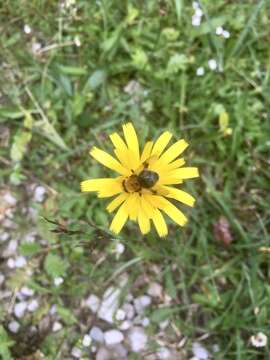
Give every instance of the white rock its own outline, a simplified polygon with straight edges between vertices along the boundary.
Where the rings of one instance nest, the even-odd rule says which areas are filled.
[[[12,206],[15,206],[17,202],[17,200],[11,193],[7,192],[3,197],[4,202],[6,202],[8,204]]]
[[[117,321],[121,321],[125,319],[126,315],[125,311],[123,309],[119,309],[116,311],[115,318]]]
[[[25,311],[27,307],[27,303],[23,301],[24,302],[22,302],[15,304],[14,309],[14,313],[17,318],[22,318],[24,315]]]
[[[131,293],[129,293],[126,298],[127,301],[129,302],[133,301],[134,297]]]
[[[9,237],[9,234],[6,232],[4,232],[0,234],[0,241],[3,242],[7,241]]]
[[[30,301],[27,307],[28,311],[33,312],[38,309],[39,305],[38,301],[35,299],[34,299]]]
[[[51,314],[49,315],[54,315],[57,311],[57,306],[54,304],[53,304],[50,309],[49,313]]]
[[[5,279],[5,277],[1,272],[0,274],[0,286],[4,283]]]
[[[20,325],[17,321],[11,321],[8,325],[8,329],[13,333],[17,333],[19,331]]]
[[[116,344],[118,345],[114,345],[112,348],[115,354],[117,354],[121,359],[125,359],[127,358],[128,350],[121,344]]]
[[[34,290],[30,288],[29,288],[26,286],[25,286],[21,288],[20,292],[23,296],[28,297],[33,296],[34,294]]]
[[[195,356],[199,359],[201,360],[205,360],[209,359],[209,354],[208,352],[200,343],[196,342],[192,344],[192,351],[194,355]]]
[[[106,345],[111,346],[111,345],[115,345],[120,343],[124,340],[124,336],[119,330],[113,329],[108,331],[107,330],[104,334],[104,337]]]
[[[161,330],[165,330],[168,326],[169,324],[169,320],[168,319],[166,320],[162,321],[164,322],[159,323],[159,326]]]
[[[195,16],[200,17],[201,17],[203,16],[203,12],[199,7],[195,9]]]
[[[195,28],[196,27],[200,26],[201,22],[201,17],[195,15],[193,16],[192,17],[192,24]]]
[[[61,277],[56,277],[58,278],[54,278],[54,282],[55,286],[59,286],[63,283],[64,279]]]
[[[98,327],[94,326],[95,327],[91,327],[93,328],[91,329],[89,334],[92,339],[97,342],[102,343],[104,342],[104,335],[102,330]]]
[[[147,296],[148,295],[144,295],[139,297],[134,300],[134,305],[137,313],[139,314],[143,313],[144,309],[151,304],[152,300],[151,297]]]
[[[78,348],[77,347],[73,347],[71,351],[71,355],[76,358],[81,358],[82,354],[82,351]]]
[[[230,38],[230,32],[226,30],[225,29],[222,33],[222,36],[226,39]]]
[[[37,186],[34,191],[34,200],[38,202],[43,202],[46,192],[46,189],[42,186]]]
[[[132,323],[130,321],[126,320],[124,321],[120,324],[119,329],[123,331],[128,330],[132,325]]]
[[[61,323],[57,321],[53,323],[52,330],[53,332],[57,332],[61,330],[63,327]]]
[[[16,253],[17,245],[18,245],[17,240],[11,240],[7,246],[4,250],[2,254],[2,257],[7,258],[13,256],[14,256],[15,251]]]
[[[162,287],[159,283],[155,282],[151,282],[147,291],[147,294],[153,297],[157,297],[158,298],[162,297],[163,288]]]
[[[96,360],[111,360],[111,355],[110,351],[103,347],[101,347],[98,351],[96,355]]]
[[[7,266],[11,269],[14,269],[15,267],[15,260],[13,258],[9,258],[7,262]]]
[[[107,289],[103,296],[101,304],[98,311],[98,317],[110,323],[113,323],[113,318],[114,314],[118,308],[119,297],[121,292],[122,291],[118,288],[110,287],[111,288]]]
[[[135,327],[131,329],[128,334],[128,338],[131,349],[134,352],[140,352],[146,348],[147,342],[147,336],[145,333],[144,329],[140,327]]]
[[[100,300],[96,295],[92,294],[86,299],[85,304],[86,306],[90,308],[93,313],[96,313],[100,305]]]
[[[15,267],[17,268],[21,268],[27,265],[27,263],[26,258],[22,256],[17,256],[19,257],[15,258]]]
[[[90,346],[92,342],[92,337],[91,339],[90,335],[86,334],[86,336],[85,334],[82,341],[82,345],[85,347],[89,347]]]
[[[150,321],[149,318],[145,317],[141,320],[141,325],[144,327],[146,327],[150,325]]]
[[[158,350],[157,355],[158,359],[164,360],[169,359],[171,359],[171,353],[169,349],[165,347],[162,347]]]
[[[126,316],[126,318],[130,320],[134,318],[135,314],[135,310],[133,306],[131,304],[127,303],[126,302],[123,306],[123,311],[125,312]]]

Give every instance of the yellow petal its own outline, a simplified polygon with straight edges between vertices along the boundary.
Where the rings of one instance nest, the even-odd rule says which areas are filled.
[[[160,158],[160,160],[166,162],[164,163],[169,163],[179,156],[188,146],[188,144],[185,140],[181,139],[168,148]]]
[[[179,184],[183,183],[183,180],[178,177],[169,175],[165,175],[161,174],[158,183],[160,185],[166,185]]]
[[[127,211],[129,215],[130,220],[136,221],[137,219],[139,208],[139,195],[136,193],[132,193],[134,194],[129,194],[129,195],[128,199],[126,203]]]
[[[148,141],[145,145],[141,156],[141,162],[143,162],[150,157],[152,148],[153,147],[153,143],[152,141]]]
[[[159,236],[162,237],[167,235],[168,233],[168,229],[165,221],[163,216],[159,210],[157,209],[156,208],[152,219],[153,221]]]
[[[170,164],[164,162],[160,159],[155,162],[152,163],[149,168],[150,169],[159,173],[160,178],[162,178],[163,175],[167,176],[168,172],[180,167],[185,164],[185,160],[182,158],[181,158],[169,163]]]
[[[127,150],[127,147],[123,139],[121,138],[119,134],[115,133],[114,133],[110,135],[110,138],[115,148],[120,150],[123,151]]]
[[[123,188],[121,184],[116,185],[118,186],[112,186],[107,188],[101,189],[98,192],[98,197],[100,198],[104,198],[113,196],[123,192]]]
[[[147,234],[150,230],[150,222],[149,218],[144,212],[141,208],[140,211],[138,213],[138,223],[142,234]]]
[[[126,222],[128,218],[128,213],[126,207],[126,203],[125,201],[118,210],[115,216],[112,221],[111,225],[110,226],[110,230],[115,233],[118,234],[121,230]]]
[[[128,169],[124,168],[120,163],[109,154],[102,150],[98,148],[94,147],[90,152],[91,156],[97,160],[99,162],[105,166],[123,175],[129,175],[129,173]]]
[[[128,198],[128,194],[126,193],[122,193],[119,195],[113,200],[109,203],[106,209],[109,211],[107,212],[111,212],[113,211],[117,208]]]
[[[151,219],[153,215],[154,209],[152,205],[148,200],[147,198],[148,194],[143,193],[141,197],[141,207],[143,211],[146,215],[147,217]]]
[[[139,145],[137,135],[132,123],[128,123],[123,125],[123,130],[125,139],[129,149],[133,152],[136,158],[136,160],[139,160],[140,156],[139,151]]]
[[[176,169],[170,172],[169,174],[170,176],[175,177],[181,179],[187,179],[199,177],[199,175],[198,168],[192,167],[183,167],[185,168]]]
[[[166,197],[172,198],[183,203],[184,204],[193,207],[196,200],[195,198],[186,192],[176,188],[164,186],[163,188],[168,191],[167,192]]]
[[[160,136],[156,141],[153,148],[152,153],[152,155],[156,155],[159,156],[163,151],[166,147],[170,140],[172,136],[173,135],[169,132],[167,131],[160,135]]]
[[[170,202],[168,200],[161,196],[151,195],[146,195],[147,200],[153,205],[151,206],[158,208],[164,212],[174,221],[181,226],[183,226],[186,224],[187,220],[186,216],[176,207]]]
[[[171,170],[175,169],[184,165],[185,164],[185,160],[182,158],[180,158],[174,161],[169,164],[168,163],[168,168]]]
[[[114,184],[117,188],[119,183],[119,178],[111,178],[113,179],[107,178],[101,178],[97,179],[93,179],[87,180],[81,182],[81,191],[84,192],[88,192],[97,191],[103,188],[105,188],[109,186],[114,186]]]

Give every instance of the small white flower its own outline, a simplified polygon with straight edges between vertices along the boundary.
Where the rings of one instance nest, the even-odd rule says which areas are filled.
[[[125,246],[121,243],[117,243],[115,250],[117,254],[122,254],[125,250]]]
[[[255,335],[251,336],[250,341],[252,346],[257,347],[265,347],[267,345],[267,341],[268,341],[267,337],[264,333],[260,332]]]
[[[222,26],[218,26],[216,29],[216,35],[222,35],[223,31],[224,31]]]
[[[217,68],[217,61],[215,59],[211,59],[208,61],[208,65],[211,70],[216,70]]]
[[[201,17],[199,17],[195,15],[193,16],[192,17],[192,24],[195,28],[196,27],[200,26],[201,22]]]
[[[203,11],[199,8],[195,9],[195,16],[200,17],[204,16],[203,15]]]
[[[199,67],[196,71],[196,75],[199,76],[203,76],[205,73],[204,67]]]
[[[63,283],[64,279],[62,277],[58,277],[54,279],[54,282],[55,286],[59,286]]]
[[[26,34],[30,34],[32,31],[31,27],[27,24],[25,24],[24,27],[24,31]]]
[[[226,30],[225,29],[222,33],[222,36],[226,39],[230,38],[230,32]]]

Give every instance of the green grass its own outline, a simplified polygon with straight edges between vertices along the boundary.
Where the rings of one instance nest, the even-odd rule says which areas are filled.
[[[39,233],[50,242],[49,252],[62,258],[55,268],[67,278],[64,288],[55,290],[49,286],[52,268],[41,267],[31,280],[31,285],[44,295],[44,312],[55,302],[64,309],[62,316],[66,326],[63,338],[46,336],[39,346],[50,360],[57,351],[61,359],[61,343],[67,336],[74,344],[79,336],[75,324],[80,320],[69,316],[82,296],[90,291],[102,294],[108,285],[116,280],[120,271],[127,271],[131,281],[157,264],[161,270],[157,277],[175,302],[170,313],[152,315],[172,318],[182,334],[188,337],[187,349],[200,335],[209,334],[206,345],[218,344],[221,350],[214,359],[269,359],[269,348],[255,349],[248,345],[249,337],[259,331],[269,334],[269,254],[259,253],[258,248],[270,246],[269,229],[270,212],[269,207],[269,147],[270,121],[269,66],[270,8],[268,0],[237,2],[204,0],[200,3],[206,15],[198,28],[191,26],[192,6],[188,1],[128,1],[104,0],[100,2],[77,0],[77,15],[60,13],[57,1],[44,2],[36,0],[19,5],[21,1],[7,0],[0,10],[0,123],[10,129],[10,146],[0,148],[1,185],[8,184],[20,195],[23,186],[32,179],[45,184],[51,189],[46,204],[38,208],[39,214],[55,221],[67,221],[69,230],[79,230],[84,234],[54,234],[49,231],[54,226],[41,219],[38,225]],[[197,199],[196,207],[188,212],[191,221],[182,230],[171,224],[168,239],[159,240],[154,231],[143,239],[132,223],[118,236],[128,249],[118,261],[112,254],[113,237],[106,230],[111,218],[105,211],[105,201],[79,193],[80,180],[103,175],[103,171],[88,155],[88,149],[94,144],[110,150],[108,135],[128,120],[132,120],[142,140],[156,136],[166,129],[172,130],[176,138],[185,137],[191,144],[186,154],[188,163],[200,168],[201,180],[191,181],[185,186]],[[213,226],[223,214],[229,221],[234,240],[227,248],[214,238]],[[143,89],[139,94],[139,101],[134,101],[123,89],[133,79],[139,82]],[[220,114],[227,112],[232,133],[226,137],[219,127]],[[215,28],[222,25],[230,31],[231,37],[227,40],[215,35]],[[47,252],[32,248],[31,257],[42,264]],[[220,72],[209,70],[207,63],[213,57],[224,69]],[[44,49],[33,55],[31,43],[40,42]],[[196,76],[196,69],[202,65],[206,69],[203,77]],[[32,33],[28,35],[23,32],[24,23],[31,25]],[[22,218],[18,216],[21,232],[28,230]],[[72,44],[75,36],[80,36],[81,47]],[[104,256],[104,261],[98,266],[97,261]],[[258,307],[260,311],[256,316],[253,311]],[[4,313],[3,320],[7,320],[9,315]],[[89,220],[94,226],[87,226]]]

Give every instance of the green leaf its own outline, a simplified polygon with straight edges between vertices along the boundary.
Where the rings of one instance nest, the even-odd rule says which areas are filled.
[[[11,149],[11,159],[16,162],[21,161],[23,157],[27,150],[27,146],[30,141],[32,137],[32,136],[31,132],[25,131],[18,131],[14,137],[13,142]]]
[[[39,252],[41,248],[41,247],[38,243],[32,242],[22,242],[20,246],[20,253],[25,256],[30,256],[35,254]]]
[[[59,68],[62,73],[64,74],[76,76],[86,75],[88,72],[86,68],[82,67],[70,66],[62,65],[58,65]]]
[[[18,119],[23,117],[24,116],[24,112],[18,109],[14,108],[1,107],[0,110],[0,122],[5,121],[8,119]]]
[[[65,275],[67,269],[67,265],[58,255],[54,254],[48,254],[45,259],[44,266],[45,270],[49,276],[53,277],[54,278],[59,277]]]
[[[77,321],[77,320],[73,314],[69,309],[63,307],[57,306],[57,312],[63,321],[68,325],[72,325],[78,322]]]
[[[177,309],[169,307],[163,307],[156,310],[151,314],[151,318],[152,322],[159,324],[159,323],[164,321],[170,318],[177,310]]]
[[[96,70],[89,78],[85,86],[84,91],[85,92],[90,90],[94,90],[104,83],[106,79],[106,72],[102,70]]]
[[[3,326],[0,325],[0,356],[1,356],[3,360],[9,360],[13,359],[9,350],[9,348],[13,346],[15,343],[14,341],[10,339],[8,335]]]
[[[175,286],[171,271],[169,270],[168,270],[165,275],[165,279],[166,289],[169,295],[174,299],[176,299],[177,295],[177,291]]]

